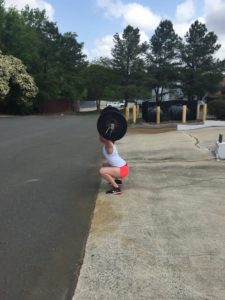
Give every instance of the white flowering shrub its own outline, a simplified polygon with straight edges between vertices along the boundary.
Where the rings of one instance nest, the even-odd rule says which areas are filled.
[[[23,64],[22,61],[13,56],[9,55],[2,55],[0,52],[0,101],[4,102],[7,106],[7,102],[13,103],[18,109],[23,111],[28,110],[33,106],[34,99],[38,92],[38,89],[32,77],[27,73],[26,68]]]

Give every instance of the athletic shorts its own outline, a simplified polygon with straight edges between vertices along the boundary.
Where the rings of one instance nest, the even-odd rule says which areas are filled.
[[[129,167],[127,164],[121,167],[120,168],[120,178],[124,178],[124,177],[128,176],[129,172]]]

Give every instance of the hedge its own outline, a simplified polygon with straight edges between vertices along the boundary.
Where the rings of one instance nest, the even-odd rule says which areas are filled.
[[[208,105],[208,113],[215,116],[218,120],[219,119],[225,120],[225,100],[223,99],[217,99],[219,100],[214,100],[209,102]]]

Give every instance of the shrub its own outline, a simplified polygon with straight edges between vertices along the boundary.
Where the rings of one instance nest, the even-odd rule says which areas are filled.
[[[223,99],[217,99],[219,100],[214,100],[209,102],[208,105],[208,110],[209,114],[216,116],[217,119],[220,119],[225,120],[225,100]]]
[[[27,73],[26,68],[23,64],[22,61],[13,56],[9,55],[4,55],[0,53],[0,102],[6,106],[8,112],[13,113],[20,113],[24,114],[29,113],[32,109],[34,103],[34,99],[37,94],[38,89],[32,77]]]

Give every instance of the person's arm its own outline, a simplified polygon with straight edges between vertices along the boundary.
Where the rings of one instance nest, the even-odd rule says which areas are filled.
[[[108,161],[106,160],[104,160],[102,164],[103,167],[109,167],[110,165]]]
[[[107,141],[105,144],[105,148],[107,153],[110,154],[113,152],[113,143],[111,141]]]

